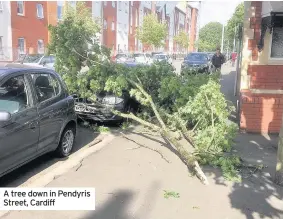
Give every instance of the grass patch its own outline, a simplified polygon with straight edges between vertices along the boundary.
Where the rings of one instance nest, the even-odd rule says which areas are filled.
[[[164,190],[164,198],[169,199],[170,197],[175,198],[180,198],[180,197],[179,193],[172,191],[170,191]]]

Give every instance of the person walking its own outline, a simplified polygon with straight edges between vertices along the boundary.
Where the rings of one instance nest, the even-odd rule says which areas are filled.
[[[235,64],[237,57],[237,53],[233,52],[231,55],[232,67],[236,66],[235,65]]]
[[[223,63],[224,65],[225,59],[225,57],[221,53],[219,47],[218,49],[217,47],[216,52],[213,56],[212,59],[212,63],[215,71],[218,70],[222,71],[221,70],[221,67]]]

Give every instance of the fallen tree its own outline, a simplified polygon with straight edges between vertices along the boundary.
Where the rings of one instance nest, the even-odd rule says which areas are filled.
[[[225,98],[220,92],[219,79],[219,72],[211,75],[189,74],[178,76],[170,65],[163,63],[150,66],[140,66],[129,68],[122,65],[109,62],[110,51],[106,48],[99,45],[96,38],[99,27],[92,19],[90,11],[82,3],[78,3],[76,10],[81,13],[75,13],[73,8],[67,8],[64,18],[57,26],[50,27],[51,39],[48,52],[56,55],[55,68],[62,76],[70,92],[95,100],[95,95],[101,91],[111,92],[120,97],[125,90],[142,105],[138,114],[129,113],[113,112],[125,118],[134,120],[150,130],[159,134],[168,143],[172,150],[176,151],[181,160],[188,166],[205,185],[209,183],[199,164],[211,164],[222,167],[224,175],[227,179],[234,179],[238,177],[236,167],[240,161],[234,156],[226,156],[231,149],[231,142],[236,132],[235,125],[227,123],[231,109],[227,105]]]

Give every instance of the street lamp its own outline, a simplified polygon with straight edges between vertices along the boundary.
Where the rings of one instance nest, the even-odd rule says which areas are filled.
[[[224,33],[225,27],[223,22],[222,29],[222,34],[221,47],[221,53],[223,53],[224,41]]]

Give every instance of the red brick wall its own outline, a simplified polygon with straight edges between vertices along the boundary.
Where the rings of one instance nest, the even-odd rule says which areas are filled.
[[[250,132],[273,133],[279,133],[282,118],[283,108],[283,94],[268,94],[264,93],[264,90],[283,90],[283,65],[249,65],[247,73],[250,78],[249,90],[241,90],[240,105],[240,128]],[[251,7],[255,7],[255,16],[250,18],[250,28],[254,30],[254,37],[248,41],[248,49],[252,51],[252,61],[258,61],[258,54],[257,43],[259,42],[260,36],[262,2],[256,1],[258,2],[251,2]],[[252,93],[250,89],[261,89],[261,94]]]
[[[250,75],[250,88],[253,89],[276,89],[283,90],[283,65],[249,65],[248,70],[248,75]]]
[[[137,25],[138,25],[139,21],[139,9],[140,3],[139,1],[135,1],[134,0],[133,5],[132,7],[130,3],[129,5],[130,8],[129,13],[130,11],[129,18],[129,28],[131,28],[131,21],[130,23],[131,18],[130,18],[132,15],[132,33],[131,35],[130,31],[129,29],[128,44],[129,50],[133,52],[137,50],[138,50],[138,45],[135,45],[136,31],[137,27],[138,28],[136,25],[136,19],[138,19]]]
[[[107,5],[105,6],[104,7],[104,2],[102,3],[103,5],[103,17],[107,22],[107,29],[103,29],[103,44],[107,47],[111,49],[114,47],[114,51],[115,50],[116,44],[116,38],[117,20],[117,3],[119,2],[115,2],[115,8],[112,7],[112,3],[111,1],[107,1]],[[115,30],[113,32],[111,28],[112,24],[112,21],[114,21],[115,26]],[[114,52],[115,54],[115,51]]]
[[[47,19],[48,15],[47,10],[47,2],[45,1],[35,2],[37,1],[24,1],[24,16],[17,15],[17,1],[11,1],[11,17],[12,39],[12,45],[14,49],[18,49],[18,38],[25,38],[25,44],[26,52],[37,53],[37,43],[40,38],[44,41],[45,48],[48,42],[48,23]],[[36,6],[38,2],[43,5],[44,17],[43,19],[37,19],[37,10]],[[15,51],[14,58],[15,60],[17,55]]]
[[[283,110],[283,94],[254,94],[248,91],[242,91],[241,96],[241,108],[240,113],[241,119],[240,124],[240,128],[250,132],[274,133],[279,133],[280,129],[281,122]]]
[[[190,52],[194,51],[194,45],[196,40],[197,22],[197,9],[193,8],[192,10],[191,17],[191,24],[190,39],[190,43],[189,50]]]

